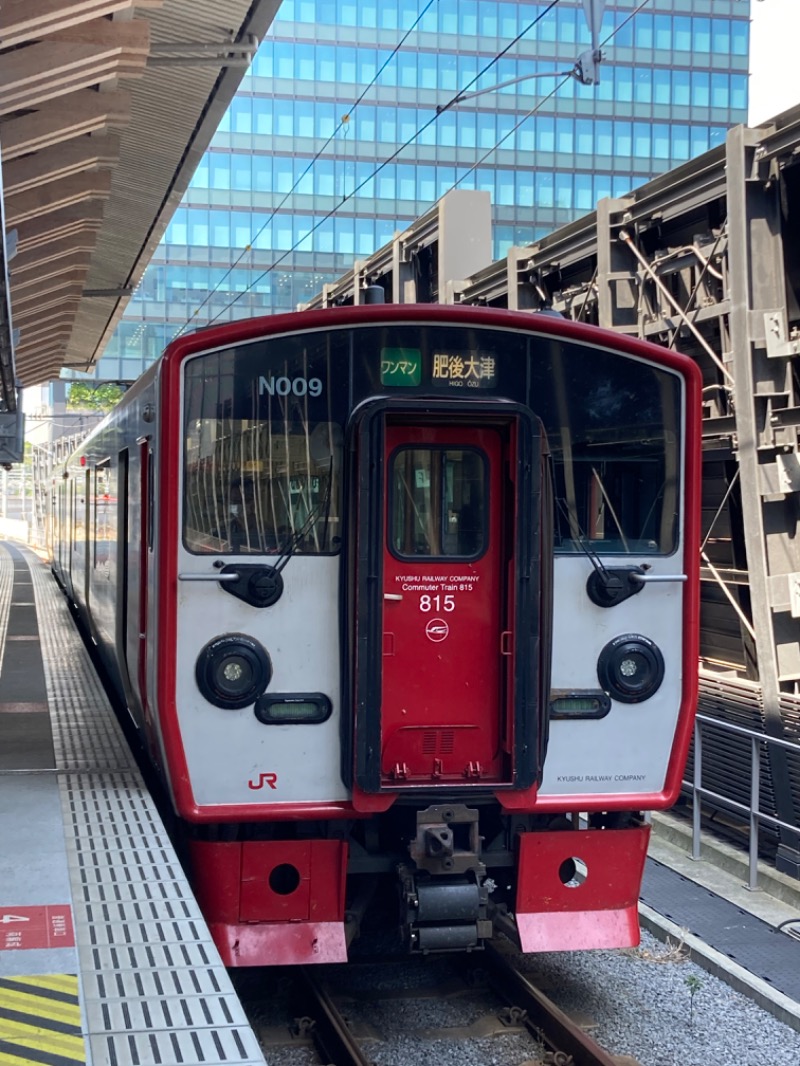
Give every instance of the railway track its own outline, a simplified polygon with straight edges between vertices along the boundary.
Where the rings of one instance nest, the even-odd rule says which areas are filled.
[[[290,988],[284,984],[285,1008],[293,1018],[288,1026],[265,1023],[263,1014],[252,1010],[253,1025],[270,1065],[380,1066],[392,1064],[437,1063],[445,1060],[435,1051],[436,1041],[447,1041],[447,1061],[467,1064],[491,1062],[516,1066],[635,1066],[631,1060],[615,1058],[598,1045],[577,1021],[569,1017],[514,967],[515,951],[490,947],[478,956],[440,956],[433,965],[423,958],[397,960],[371,960],[342,967],[307,967],[292,971]],[[451,1015],[445,1024],[441,1024],[441,1013]]]

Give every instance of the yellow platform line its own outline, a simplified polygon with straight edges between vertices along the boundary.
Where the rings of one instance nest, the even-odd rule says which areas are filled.
[[[8,978],[0,978],[0,1066],[77,1066],[86,1062],[86,1051],[82,1031],[77,975],[43,975]]]

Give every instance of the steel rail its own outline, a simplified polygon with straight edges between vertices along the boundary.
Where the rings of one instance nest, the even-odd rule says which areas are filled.
[[[514,955],[509,956],[489,942],[486,947],[484,956],[487,964],[487,971],[491,985],[506,1001],[525,1011],[524,1023],[533,1035],[550,1043],[557,1051],[567,1055],[572,1066],[617,1066],[617,1060],[593,1040],[542,992],[531,984],[513,965]]]
[[[346,1021],[339,1011],[325,988],[312,974],[309,967],[299,967],[298,977],[304,993],[310,1001],[309,1013],[314,1023],[310,1031],[310,1035],[322,1057],[324,1062],[330,1066],[372,1066],[372,1060],[365,1056],[350,1031]]]

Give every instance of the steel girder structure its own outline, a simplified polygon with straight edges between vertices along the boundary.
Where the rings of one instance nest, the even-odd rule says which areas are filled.
[[[602,200],[595,211],[528,247],[511,249],[505,259],[490,264],[488,195],[471,192],[453,192],[390,243],[328,287],[307,307],[364,302],[377,285],[391,302],[464,302],[535,311],[547,309],[679,349],[695,358],[704,375],[704,537],[702,546],[701,711],[799,744],[797,754],[763,744],[761,810],[792,826],[800,825],[800,292],[800,106],[755,129],[736,127],[719,147],[619,199]],[[704,739],[703,785],[749,807],[750,744],[713,733]],[[779,868],[800,877],[800,835],[782,829],[773,833]]]

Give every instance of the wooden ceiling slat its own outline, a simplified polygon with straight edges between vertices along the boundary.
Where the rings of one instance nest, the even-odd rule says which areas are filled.
[[[162,6],[164,0],[74,0],[70,3],[63,0],[5,0],[0,7],[0,49],[16,46],[52,33],[62,31],[101,17],[105,18],[116,13],[129,11],[134,7],[158,8]]]
[[[42,291],[50,291],[46,286],[67,280],[74,281],[79,281],[84,285],[90,262],[90,253],[61,263],[56,262],[48,268],[42,268],[38,271],[33,273],[27,272],[21,275],[15,274],[12,279],[10,288],[13,306],[14,302],[39,286]]]
[[[80,207],[64,208],[17,224],[17,248],[20,255],[60,238],[73,235],[88,233],[97,234],[101,227],[104,213],[104,205],[101,201],[83,203]]]
[[[9,271],[12,283],[18,276],[29,271],[46,269],[50,264],[57,264],[60,260],[73,258],[85,255],[91,255],[96,243],[95,234],[87,233],[82,235],[78,234],[52,241],[38,248],[32,249],[22,254],[17,254],[11,262]]]
[[[111,134],[83,138],[78,142],[73,142],[48,149],[15,161],[3,168],[3,180],[6,196],[14,195],[84,171],[111,167],[118,161],[120,146],[119,136]]]
[[[34,107],[41,103],[113,78],[139,76],[144,72],[150,43],[149,25],[146,21],[112,22],[101,20],[15,50],[4,55],[0,70],[0,115],[22,108]]]
[[[6,225],[12,226],[31,218],[88,200],[107,198],[110,194],[112,174],[107,170],[99,170],[73,176],[30,191],[6,198]]]
[[[0,137],[2,141],[2,157],[5,164],[23,155],[107,128],[121,128],[130,121],[131,94],[124,89],[100,93],[91,89],[83,89],[62,98],[45,103],[38,112],[6,120],[0,124]]]

